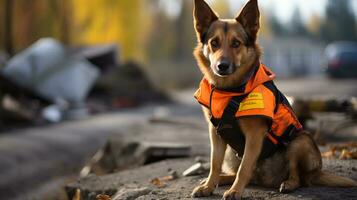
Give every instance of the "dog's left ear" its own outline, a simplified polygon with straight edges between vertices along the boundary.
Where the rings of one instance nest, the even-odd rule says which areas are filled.
[[[194,0],[194,8],[193,12],[194,20],[194,25],[197,35],[198,41],[202,43],[204,43],[206,39],[206,35],[211,24],[218,19],[217,15],[215,13],[204,0]]]
[[[260,14],[257,0],[250,0],[245,6],[240,13],[236,18],[236,19],[243,27],[248,35],[248,39],[250,44],[254,44],[257,38],[257,36],[260,26]]]

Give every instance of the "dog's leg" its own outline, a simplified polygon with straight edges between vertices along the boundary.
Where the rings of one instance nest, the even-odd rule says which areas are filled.
[[[280,186],[280,187],[279,191],[282,193],[286,193],[294,191],[294,190],[300,186],[300,180],[298,168],[298,155],[292,151],[294,149],[290,149],[288,148],[287,156],[289,161],[288,164],[289,171],[289,175],[288,180],[284,181]]]
[[[232,186],[229,190],[224,193],[224,199],[228,199],[231,200],[236,199],[240,199],[243,193],[245,187],[249,182],[252,176],[257,161],[261,151],[264,137],[268,129],[265,120],[260,118],[255,118],[249,117],[251,118],[244,118],[240,119],[240,125],[242,130],[245,135],[246,141],[243,158],[240,166],[235,180]]]
[[[287,158],[289,161],[289,178],[281,184],[280,188],[280,192],[286,193],[291,192],[300,187],[300,184],[305,183],[306,185],[310,185],[311,179],[315,173],[320,171],[322,167],[321,155],[316,145],[311,137],[307,133],[303,133],[293,140],[290,144],[287,149]]]
[[[207,180],[193,190],[192,195],[194,197],[201,197],[210,196],[213,192],[217,184],[218,186],[220,179],[220,177],[221,169],[223,161],[226,148],[226,143],[217,135],[216,130],[213,126],[211,123],[209,128],[210,130],[211,154],[211,161],[210,172],[208,177]]]

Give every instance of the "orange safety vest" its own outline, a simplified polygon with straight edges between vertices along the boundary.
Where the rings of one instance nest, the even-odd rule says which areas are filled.
[[[273,82],[276,75],[261,63],[247,83],[237,88],[223,89],[216,89],[205,79],[202,80],[199,88],[194,95],[198,102],[204,106],[210,109],[211,115],[211,121],[218,131],[216,131],[228,141],[225,141],[237,150],[238,154],[242,155],[245,141],[240,129],[236,124],[237,119],[246,116],[262,116],[270,119],[271,124],[270,129],[264,142],[263,149],[261,157],[268,157],[280,146],[286,146],[287,144],[302,127],[292,109],[287,99],[276,87]],[[233,127],[233,130],[224,131],[222,127]],[[230,126],[223,126],[226,124],[230,124]],[[239,137],[234,137],[239,134]],[[228,134],[224,132],[229,132]]]

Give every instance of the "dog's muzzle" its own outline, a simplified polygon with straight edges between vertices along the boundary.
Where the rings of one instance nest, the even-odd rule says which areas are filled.
[[[220,60],[217,64],[215,68],[215,73],[219,76],[227,76],[231,74],[235,71],[235,66],[232,62],[227,59],[224,59]]]

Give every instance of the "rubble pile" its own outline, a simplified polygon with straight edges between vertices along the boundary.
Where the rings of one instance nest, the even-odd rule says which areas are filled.
[[[141,66],[133,62],[123,63],[119,62],[120,51],[118,47],[112,44],[80,47],[76,48],[65,46],[55,39],[49,38],[42,38],[29,47],[8,60],[1,57],[0,74],[0,130],[15,128],[22,126],[42,125],[49,123],[57,123],[66,120],[75,120],[88,118],[92,114],[107,112],[123,108],[134,107],[154,101],[168,101],[166,95],[154,88],[144,72]]]

